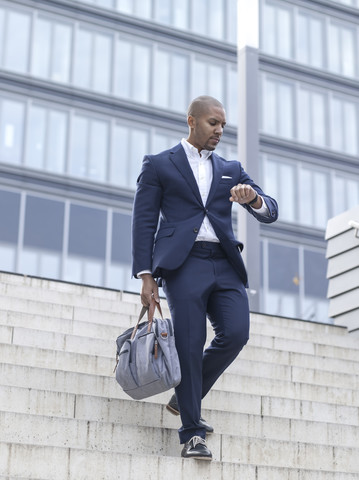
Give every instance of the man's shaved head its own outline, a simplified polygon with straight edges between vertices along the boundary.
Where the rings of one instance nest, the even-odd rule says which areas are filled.
[[[207,112],[208,108],[213,106],[222,108],[224,110],[223,104],[213,97],[204,95],[194,98],[190,104],[187,112],[187,116],[191,116],[195,118],[200,118],[203,114]]]

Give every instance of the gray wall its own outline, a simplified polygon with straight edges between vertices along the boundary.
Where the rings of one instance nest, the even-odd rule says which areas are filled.
[[[329,316],[333,318],[336,324],[347,326],[350,332],[359,336],[359,231],[349,225],[350,220],[359,223],[359,205],[333,218],[328,221],[326,233],[327,247],[327,255],[328,262],[327,277],[329,280],[328,292],[329,304]]]

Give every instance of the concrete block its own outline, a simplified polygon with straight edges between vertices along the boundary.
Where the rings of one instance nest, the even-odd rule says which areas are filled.
[[[0,442],[0,474],[7,475],[17,478],[21,478],[35,480],[43,479],[60,480],[68,479],[69,461],[69,453],[68,449],[62,448],[54,448],[46,446],[38,446],[13,444],[5,442]]]
[[[292,367],[292,380],[295,382],[310,383],[318,385],[324,385],[340,387],[352,389],[358,389],[359,385],[359,375],[352,374],[346,373],[339,373],[328,371],[296,367]]]
[[[24,312],[32,314],[38,314],[47,316],[54,317],[69,319],[73,318],[73,307],[65,305],[60,305],[48,303],[41,302],[34,300],[29,300],[20,298],[4,296],[1,300],[1,309],[4,311],[9,311]],[[34,298],[36,295],[36,290],[33,293]]]
[[[0,343],[9,343],[9,345],[12,341],[13,333],[13,328],[10,326],[8,326],[0,325]]]
[[[53,350],[31,347],[15,345],[0,344],[0,362],[10,364],[21,366],[23,365],[41,368],[48,368],[54,370],[62,370],[71,372],[86,373],[97,375],[106,375],[111,376],[115,365],[115,352],[113,358],[74,353],[72,352],[64,352],[60,350]]]
[[[39,390],[28,388],[6,386],[0,385],[0,411],[27,414],[73,418],[75,409],[75,395],[61,392],[52,392],[48,390]]]

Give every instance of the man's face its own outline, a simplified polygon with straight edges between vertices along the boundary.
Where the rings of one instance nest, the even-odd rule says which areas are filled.
[[[190,128],[190,133],[188,139],[188,141],[198,149],[198,151],[205,150],[213,151],[217,146],[221,138],[226,121],[225,113],[224,109],[218,106],[208,106],[202,114],[196,118],[191,116],[188,117],[188,124]]]

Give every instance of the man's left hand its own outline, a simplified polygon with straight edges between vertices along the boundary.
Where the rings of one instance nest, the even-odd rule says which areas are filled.
[[[238,184],[230,189],[231,197],[228,199],[232,202],[236,202],[240,204],[246,204],[250,202],[256,198],[257,193],[250,185],[246,184]],[[262,206],[262,199],[260,195],[258,195],[257,201],[251,205],[253,208],[258,209]]]

